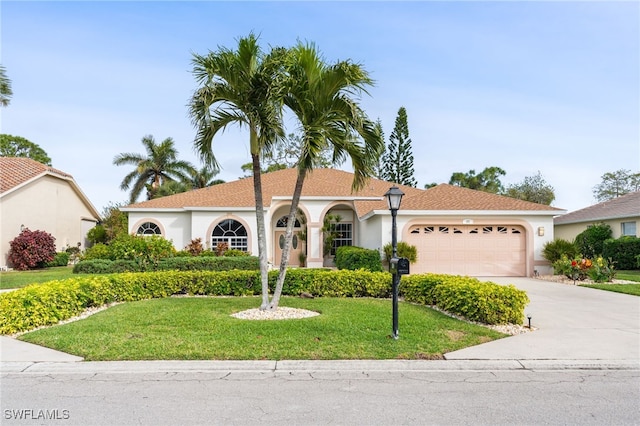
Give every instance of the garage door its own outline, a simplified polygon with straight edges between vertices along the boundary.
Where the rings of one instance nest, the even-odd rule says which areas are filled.
[[[418,261],[411,266],[411,273],[422,273],[426,272],[476,276],[525,276],[526,264],[525,233],[524,228],[519,226],[475,225],[443,225],[439,226],[429,225],[417,225],[411,227],[406,242],[417,247],[418,255]]]

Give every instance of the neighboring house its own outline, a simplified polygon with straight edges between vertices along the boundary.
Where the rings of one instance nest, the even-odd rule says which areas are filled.
[[[99,214],[71,176],[61,171],[28,158],[0,157],[0,248],[1,252],[0,267],[7,267],[7,259],[10,248],[9,242],[19,235],[22,229],[27,228],[33,231],[38,230],[44,231],[55,237],[56,249],[61,252],[68,246],[79,246],[83,250],[86,244],[86,234],[99,220]]]
[[[414,245],[418,248],[418,262],[410,266],[412,273],[426,272],[449,273],[476,276],[532,276],[536,270],[542,273],[550,269],[541,255],[542,246],[553,239],[553,217],[566,211],[552,207],[450,185],[444,184],[425,190],[399,185],[405,194],[397,216],[398,240]],[[252,177],[126,206],[120,209],[129,215],[129,233],[161,235],[172,241],[177,249],[182,249],[194,239],[201,238],[206,247],[213,248],[220,242],[226,242],[232,248],[258,253],[253,183]],[[307,267],[321,267],[331,261],[331,256],[323,253],[323,223],[328,215],[339,215],[342,219],[333,227],[339,232],[331,250],[343,245],[354,245],[382,251],[382,247],[391,241],[392,220],[384,194],[393,184],[372,178],[359,192],[351,193],[353,174],[333,169],[315,169],[306,178],[299,207],[305,216],[299,225],[307,227],[307,240],[294,239],[290,265],[298,265],[298,252],[305,251]],[[264,174],[262,178],[269,263],[279,265],[284,235],[297,169],[287,169]]]
[[[612,230],[612,237],[616,239],[622,236],[633,236],[640,237],[640,192],[634,192],[557,217],[554,220],[554,234],[556,239],[563,239],[569,241],[573,241],[577,235],[586,230],[588,226],[599,223],[604,223],[609,225]]]

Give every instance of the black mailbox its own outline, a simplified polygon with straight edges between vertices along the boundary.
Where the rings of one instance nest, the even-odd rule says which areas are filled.
[[[396,273],[402,275],[410,273],[409,262],[408,258],[390,258],[390,272],[395,274]]]

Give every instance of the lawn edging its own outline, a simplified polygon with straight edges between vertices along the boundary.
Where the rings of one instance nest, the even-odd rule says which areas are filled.
[[[10,334],[32,330],[38,327],[54,324],[80,314],[87,309],[113,303],[166,297],[178,294],[220,296],[248,296],[261,294],[260,276],[258,271],[170,271],[127,273],[79,277],[32,285],[0,295],[0,334]],[[400,286],[401,297],[408,302],[436,306],[448,312],[459,315],[469,320],[489,324],[521,324],[524,319],[524,309],[529,300],[525,292],[512,285],[505,286],[491,282],[482,282],[475,278],[437,274],[403,275]],[[282,294],[295,296],[305,293],[318,297],[364,297],[389,298],[391,290],[391,275],[387,272],[311,269],[300,268],[288,270]],[[270,271],[269,283],[272,292],[277,278],[277,271]]]

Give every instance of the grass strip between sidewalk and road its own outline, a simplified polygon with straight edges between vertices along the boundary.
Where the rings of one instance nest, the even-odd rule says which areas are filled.
[[[424,306],[400,303],[399,325],[400,337],[397,341],[391,338],[391,300],[326,298],[306,299],[287,297],[282,299],[281,306],[306,309],[319,312],[319,316],[301,319],[271,320],[246,320],[234,318],[231,314],[259,306],[260,299],[255,297],[171,297],[120,304],[82,320],[34,331],[20,336],[22,340],[80,356],[92,361],[103,360],[267,360],[298,359],[324,360],[343,359],[440,359],[444,353],[505,337],[506,335],[484,327],[457,320]]]

